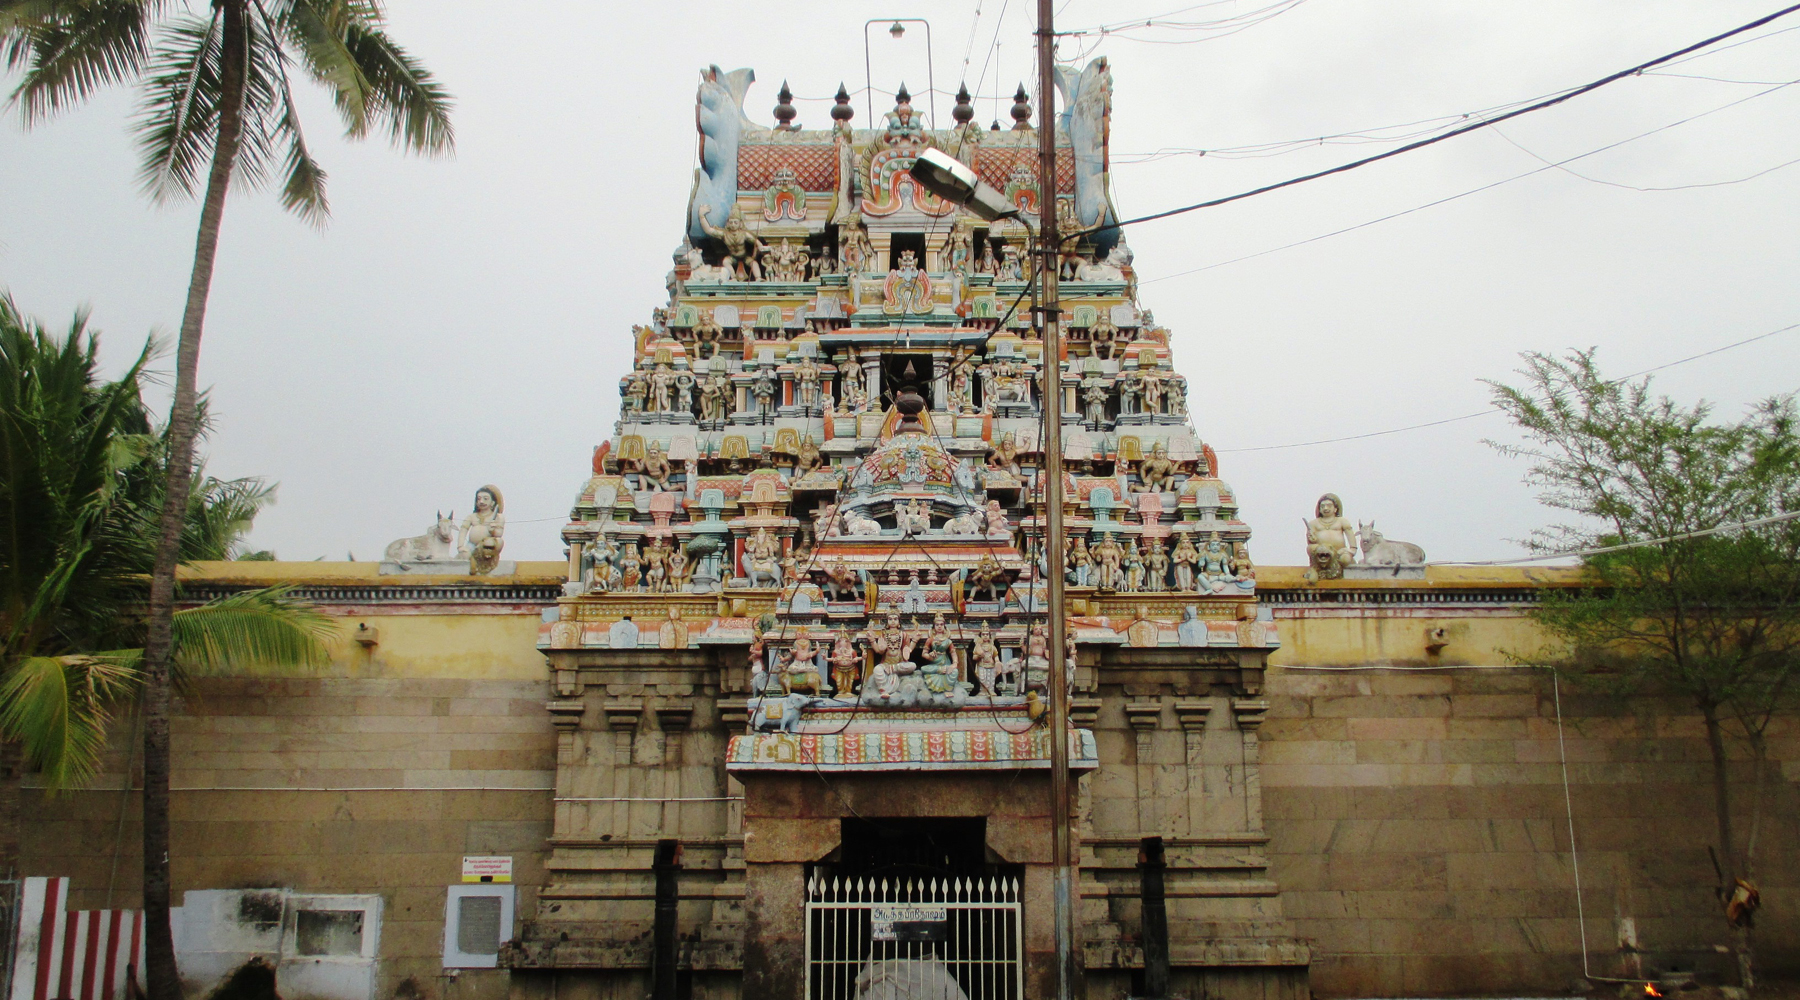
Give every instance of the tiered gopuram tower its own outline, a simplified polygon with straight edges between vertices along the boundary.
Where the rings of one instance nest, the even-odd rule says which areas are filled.
[[[703,71],[697,106],[702,158],[663,307],[632,333],[632,368],[617,375],[622,410],[565,527],[573,584],[540,637],[554,674],[560,745],[554,854],[535,916],[504,960],[517,970],[580,971],[585,996],[637,997],[679,981],[697,997],[879,996],[878,985],[950,979],[968,998],[1052,994],[1045,573],[1065,573],[1073,668],[1071,762],[1080,774],[1080,959],[1095,997],[1140,990],[1165,962],[1181,995],[1305,997],[1306,947],[1290,938],[1264,858],[1257,757],[1261,675],[1276,630],[1258,610],[1248,527],[1190,419],[1188,385],[1172,364],[1168,334],[1139,303],[1130,253],[1115,228],[1107,190],[1108,66],[1099,60],[1065,77],[1054,192],[1039,188],[1036,133],[1021,90],[1011,130],[977,127],[965,92],[947,129],[929,129],[902,89],[882,121],[861,129],[841,88],[827,128],[801,129],[785,91],[768,128],[742,112],[751,71]],[[1034,329],[1029,234],[1044,210],[1082,237],[1060,261],[1066,356],[1047,359]],[[988,225],[929,195],[907,172],[928,147],[956,156],[1019,208],[1023,218]],[[1040,439],[1046,414],[1062,421],[1068,551],[1044,552]],[[1057,399],[1039,393],[1045,364],[1061,371]]]

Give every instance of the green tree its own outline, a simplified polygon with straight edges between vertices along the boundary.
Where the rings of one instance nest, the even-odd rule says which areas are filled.
[[[1790,706],[1800,680],[1800,515],[1800,427],[1792,396],[1764,400],[1736,422],[1716,422],[1708,403],[1685,406],[1650,392],[1649,382],[1603,379],[1591,350],[1560,357],[1526,353],[1522,386],[1492,383],[1494,401],[1522,430],[1525,444],[1494,444],[1502,453],[1530,460],[1527,479],[1544,503],[1579,518],[1538,532],[1530,543],[1541,552],[1581,552],[1590,585],[1568,592],[1547,592],[1535,616],[1555,643],[1542,657],[1570,670],[1590,686],[1622,697],[1646,692],[1682,695],[1701,713],[1709,747],[1722,899],[1743,879],[1753,884],[1770,721]],[[1735,827],[1728,741],[1740,741],[1748,751],[1750,775],[1749,830],[1743,837]],[[1739,932],[1739,963],[1745,986],[1753,983],[1748,921],[1734,921]]]
[[[147,345],[120,379],[108,382],[98,375],[98,340],[80,313],[61,337],[22,317],[9,297],[0,296],[0,773],[0,870],[13,870],[17,857],[21,767],[32,765],[51,790],[80,785],[98,768],[113,714],[140,688],[146,580],[154,560],[156,521],[165,498],[161,470],[167,435],[155,434],[140,394],[140,378],[153,346]],[[230,596],[174,613],[175,663],[182,676],[322,662],[329,621],[277,589]],[[200,475],[192,485],[181,550],[195,558],[215,558],[238,549],[256,512],[272,493],[259,479],[224,481]]]
[[[325,175],[308,150],[292,93],[290,70],[302,71],[329,91],[349,137],[359,138],[380,127],[407,152],[447,152],[452,144],[448,96],[427,70],[389,37],[378,0],[212,0],[201,17],[174,0],[0,0],[0,42],[10,67],[23,73],[12,99],[28,125],[42,120],[109,84],[137,83],[144,101],[135,128],[141,143],[143,186],[158,200],[203,193],[192,271],[177,347],[167,462],[167,490],[151,580],[144,666],[144,835],[147,986],[150,1000],[180,1000],[169,921],[168,833],[169,707],[175,578],[198,424],[196,368],[227,190],[234,179],[254,188],[278,172],[283,206],[315,224],[326,216]]]

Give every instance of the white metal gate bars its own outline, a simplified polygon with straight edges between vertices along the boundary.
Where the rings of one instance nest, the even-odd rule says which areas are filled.
[[[831,878],[815,873],[808,881],[805,908],[807,967],[806,1000],[1023,1000],[1021,901],[1019,879],[1002,877],[939,879]]]

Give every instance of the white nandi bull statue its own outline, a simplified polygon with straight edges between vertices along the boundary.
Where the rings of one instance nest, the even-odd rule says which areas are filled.
[[[1425,553],[1421,546],[1409,542],[1388,540],[1376,529],[1373,521],[1358,523],[1358,540],[1361,551],[1361,564],[1372,566],[1419,566],[1425,563]]]
[[[453,512],[448,515],[440,512],[433,527],[422,535],[399,539],[390,543],[384,552],[384,561],[396,563],[431,561],[448,561],[457,559],[456,544],[457,530]]]

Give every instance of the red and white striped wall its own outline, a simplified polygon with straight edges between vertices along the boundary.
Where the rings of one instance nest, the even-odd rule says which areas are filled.
[[[67,910],[69,878],[31,877],[23,881],[15,968],[9,1000],[126,1000],[128,969],[141,969],[143,944],[143,912],[130,910]],[[141,987],[143,975],[136,976]]]

